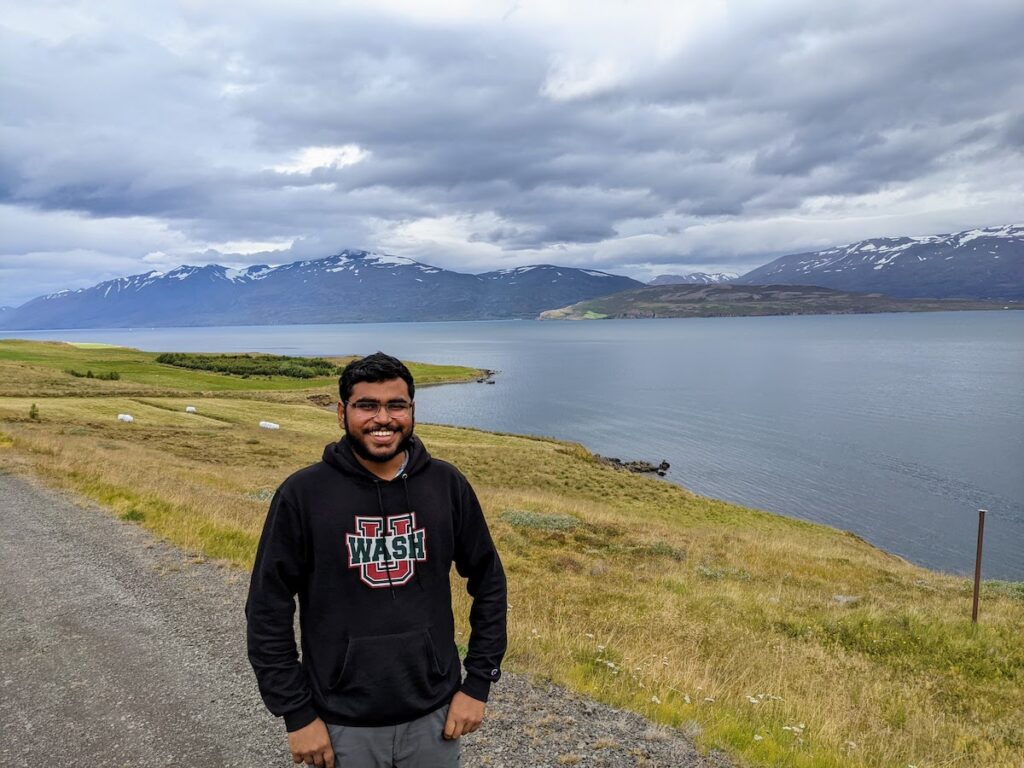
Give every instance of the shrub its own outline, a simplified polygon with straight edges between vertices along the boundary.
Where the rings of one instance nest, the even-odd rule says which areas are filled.
[[[502,515],[503,519],[514,527],[551,531],[568,531],[579,527],[580,523],[578,519],[567,515],[549,514],[543,514],[531,511],[521,510],[506,510]]]
[[[249,378],[253,376],[282,376],[290,378],[307,379],[317,377],[340,375],[340,368],[324,358],[310,358],[268,355],[242,354],[234,355],[220,354],[163,353],[156,357],[157,363],[197,370],[203,370]]]

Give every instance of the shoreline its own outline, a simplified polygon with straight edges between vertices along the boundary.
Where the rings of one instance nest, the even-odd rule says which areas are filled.
[[[790,512],[762,501],[738,498],[719,488],[718,492],[698,491],[684,483],[685,478],[676,478],[680,468],[669,469],[664,479],[668,482],[687,491],[718,501],[768,511],[786,518],[821,524],[838,531],[862,537],[883,552],[902,558],[908,562],[941,573],[961,578],[970,578],[973,572],[973,564],[945,565],[923,557],[896,551],[892,546],[873,541],[863,534],[851,529],[841,521],[829,521],[813,515]],[[487,369],[472,369],[466,368],[461,376],[422,382],[418,387],[426,389],[442,385],[469,383],[494,383],[499,372]],[[112,350],[130,352],[133,348],[99,342],[66,342],[85,353]],[[325,379],[316,385],[331,394],[305,396],[316,404],[321,404],[325,396],[333,402],[337,398],[333,392],[333,379]],[[658,461],[664,461],[663,457],[625,453],[624,463],[652,464]],[[481,430],[495,434],[524,437],[524,433],[437,421],[435,423]],[[248,392],[225,390],[220,395],[256,400],[264,397],[258,391]],[[1024,580],[997,571],[989,580],[1010,583],[1016,583]],[[577,444],[578,439],[536,434],[537,438]],[[153,392],[138,391],[130,394],[146,397],[171,395],[171,391]],[[290,385],[310,389],[310,380],[296,380]],[[598,451],[581,442],[594,456],[600,456]],[[230,376],[238,385],[243,383],[238,376]],[[990,510],[990,515],[998,519],[999,512]],[[972,538],[969,548],[973,556],[974,543]],[[138,350],[147,355],[155,355],[159,353]],[[991,572],[991,565],[983,564],[986,571]],[[215,392],[206,390],[204,394],[216,396]],[[989,540],[994,529],[990,523]],[[27,344],[37,343],[32,340],[25,340]],[[192,369],[181,369],[185,374]],[[295,393],[302,391],[296,388]]]

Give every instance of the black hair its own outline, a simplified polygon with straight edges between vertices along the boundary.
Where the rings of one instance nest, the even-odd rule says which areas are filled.
[[[398,359],[378,351],[373,354],[352,361],[344,368],[339,379],[339,392],[342,402],[348,402],[355,385],[362,382],[370,382],[374,383],[396,379],[402,379],[407,384],[410,400],[414,397],[415,387],[413,377],[408,368]]]

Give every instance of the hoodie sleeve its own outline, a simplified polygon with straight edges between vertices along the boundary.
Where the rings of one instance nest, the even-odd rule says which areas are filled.
[[[279,488],[271,504],[261,537],[252,573],[246,606],[248,655],[256,675],[259,688],[265,704],[272,714],[284,717],[287,731],[293,731],[306,726],[318,716],[311,703],[312,695],[303,669],[299,662],[293,627],[295,607],[294,599],[302,582],[305,561],[301,523],[297,512]]]
[[[491,684],[500,678],[500,665],[507,646],[507,591],[505,575],[477,497],[467,481],[463,477],[459,518],[456,522],[455,539],[455,563],[458,573],[467,580],[467,590],[473,599],[469,620],[471,629],[467,654],[464,664],[466,676],[460,690],[475,699],[486,702]]]

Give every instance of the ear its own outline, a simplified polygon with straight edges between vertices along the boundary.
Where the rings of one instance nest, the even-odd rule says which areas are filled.
[[[338,424],[341,429],[347,431],[346,417],[345,412],[345,406],[343,402],[339,400],[337,407]]]

